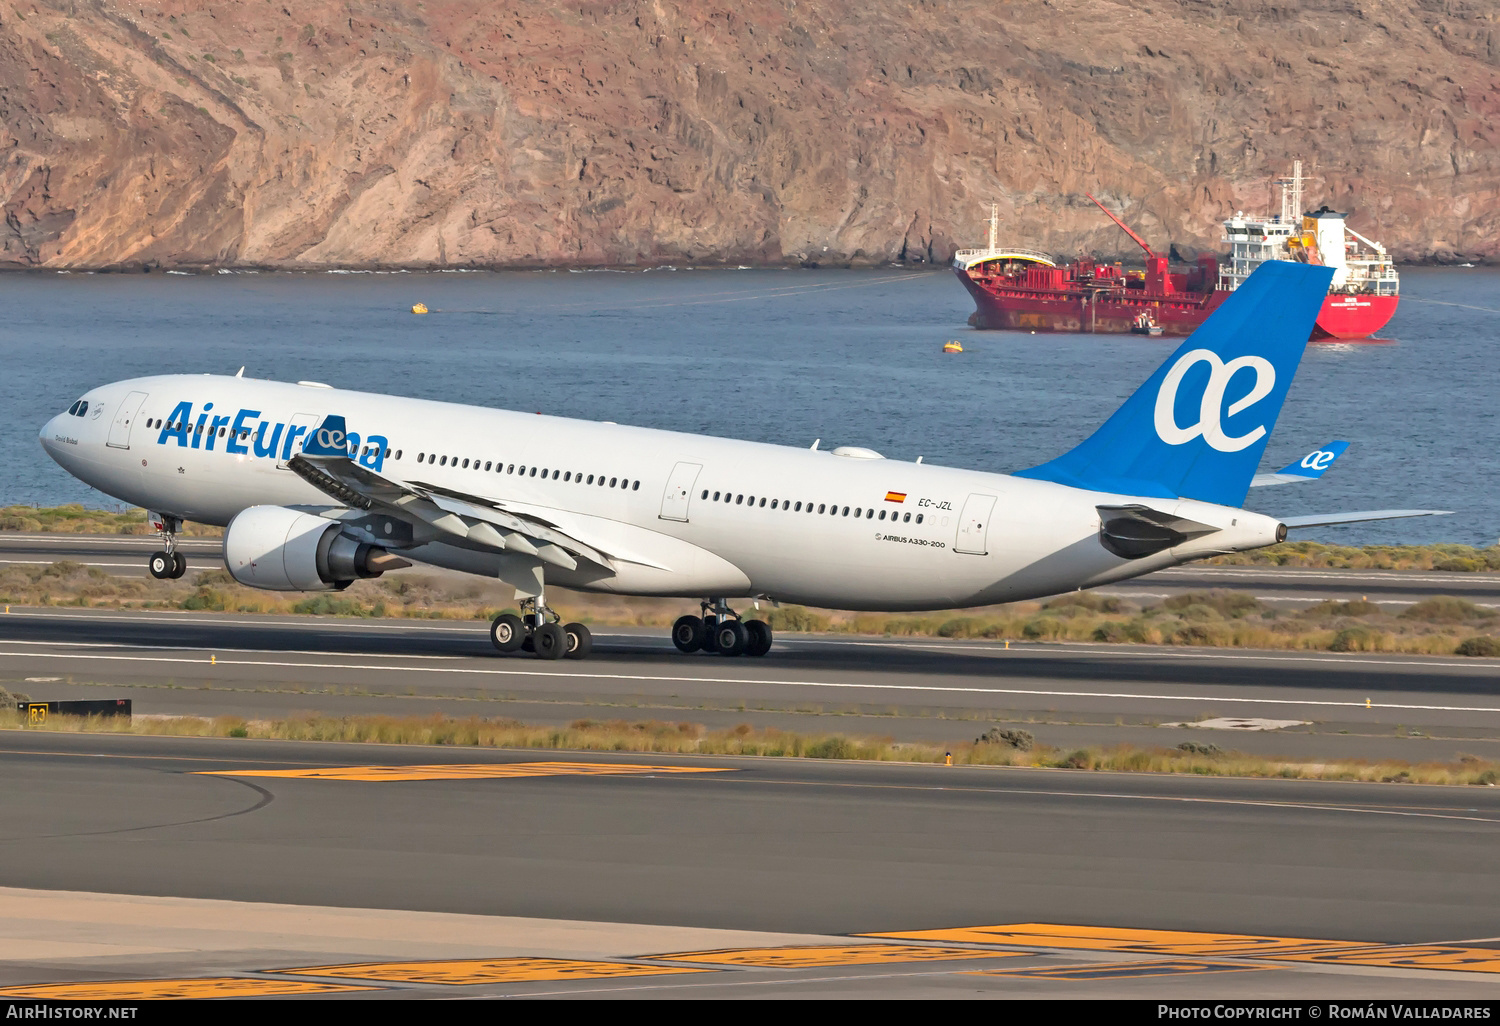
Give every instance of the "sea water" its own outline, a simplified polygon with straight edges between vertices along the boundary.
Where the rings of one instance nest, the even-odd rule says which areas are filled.
[[[801,446],[865,445],[893,459],[1006,472],[1049,460],[1093,431],[1180,342],[1173,339],[974,331],[965,325],[972,303],[950,271],[874,270],[744,270],[668,268],[626,272],[68,274],[32,272],[1,275],[0,503],[119,505],[72,478],[45,456],[36,439],[41,424],[95,385],[150,373],[210,373],[324,382],[343,387]],[[1495,363],[1500,341],[1500,270],[1414,268],[1402,270],[1402,303],[1378,342],[1310,344],[1267,450],[1262,470],[1273,470],[1336,438],[1352,443],[1321,481],[1251,491],[1249,507],[1275,515],[1395,508],[1451,508],[1455,516],[1324,529],[1299,535],[1342,544],[1456,542],[1488,546],[1500,535],[1500,501],[1491,473],[1497,441]],[[945,355],[942,343],[957,338],[966,351]]]

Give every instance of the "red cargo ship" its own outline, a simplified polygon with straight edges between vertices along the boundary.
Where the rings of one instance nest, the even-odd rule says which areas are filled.
[[[1215,256],[1199,256],[1196,266],[1181,272],[1170,271],[1167,256],[1160,255],[1093,196],[1088,197],[1146,252],[1145,271],[1128,271],[1084,257],[1062,268],[1045,254],[997,245],[998,215],[993,207],[987,249],[958,251],[952,266],[977,303],[969,324],[979,328],[1084,333],[1190,334],[1263,261],[1278,259],[1328,265],[1336,269],[1332,285],[1316,323],[1312,338],[1356,339],[1368,337],[1388,323],[1399,301],[1399,277],[1383,247],[1346,227],[1346,215],[1327,209],[1297,215],[1302,203],[1301,161],[1296,161],[1292,176],[1276,181],[1283,191],[1280,216],[1246,217],[1240,212],[1223,223],[1230,254],[1224,267]]]

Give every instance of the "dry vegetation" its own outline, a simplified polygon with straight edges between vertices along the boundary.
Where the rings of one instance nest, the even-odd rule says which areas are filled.
[[[1500,656],[1500,614],[1459,597],[1433,597],[1399,611],[1363,601],[1327,601],[1296,611],[1275,608],[1241,592],[1215,591],[1178,595],[1155,604],[1138,604],[1089,592],[1072,593],[1044,602],[1024,602],[956,613],[908,614],[851,613],[786,606],[759,611],[778,632],[822,632],[941,638],[1120,643],[1298,650],[1480,656]],[[223,569],[201,570],[177,582],[113,576],[102,570],[63,560],[48,566],[11,565],[0,571],[0,602],[17,605],[74,606],[409,618],[487,619],[513,606],[512,593],[495,581],[438,572],[405,571],[355,583],[343,592],[306,595],[264,592],[239,586]],[[1471,572],[1500,568],[1500,548],[1480,549],[1464,546],[1342,548],[1311,543],[1287,543],[1219,562]],[[694,605],[680,599],[641,599],[572,593],[556,588],[551,603],[567,619],[594,625],[665,627]],[[143,512],[103,513],[67,506],[51,509],[10,507],[0,511],[0,529],[146,533]]]
[[[1461,544],[1439,544],[1420,546],[1336,546],[1313,542],[1286,542],[1261,549],[1214,558],[1205,562],[1218,565],[1265,565],[1290,567],[1391,570],[1431,570],[1449,572],[1479,572],[1500,570],[1500,545],[1482,549]]]
[[[120,512],[89,510],[78,503],[57,507],[41,508],[26,506],[0,507],[0,531],[114,535],[148,535],[155,532],[147,522],[145,510],[135,508]],[[220,536],[222,528],[192,523],[185,525],[183,534],[195,536]]]
[[[1043,603],[1025,602],[956,614],[912,615],[848,613],[788,606],[760,610],[776,631],[1048,642],[1096,642],[1342,652],[1373,652],[1500,657],[1500,614],[1459,597],[1435,596],[1396,612],[1365,601],[1325,601],[1297,611],[1279,610],[1241,592],[1214,591],[1183,594],[1146,606],[1088,592],[1072,593]],[[306,595],[265,592],[239,586],[221,569],[203,571],[177,582],[112,576],[99,569],[64,560],[45,566],[11,565],[0,570],[0,601],[8,605],[64,606],[439,619],[488,619],[513,605],[505,588],[489,580],[405,572],[355,584],[343,592]],[[665,627],[692,605],[683,600],[626,598],[568,593],[555,590],[552,604],[567,619],[595,625]]]
[[[1026,731],[989,731],[984,738],[951,744],[895,743],[889,738],[856,737],[835,733],[802,733],[742,725],[717,731],[691,722],[578,720],[565,727],[533,726],[512,720],[312,716],[271,721],[247,720],[233,717],[145,719],[54,717],[45,726],[23,728],[67,732],[104,732],[181,736],[360,742],[576,752],[660,753],[729,756],[789,757],[940,764],[951,754],[954,764],[1249,777],[1493,786],[1500,782],[1500,764],[1465,755],[1452,762],[1409,763],[1396,760],[1304,760],[1274,759],[1221,751],[1212,744],[1187,743],[1177,749],[1118,746],[1066,749],[1033,745]],[[11,700],[0,709],[0,729],[20,729],[20,721]]]

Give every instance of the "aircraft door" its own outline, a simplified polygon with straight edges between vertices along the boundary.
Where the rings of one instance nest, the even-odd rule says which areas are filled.
[[[109,432],[107,446],[126,449],[130,448],[130,439],[131,427],[148,395],[143,392],[131,392],[119,406]]]
[[[954,550],[960,553],[983,555],[988,553],[987,538],[992,511],[997,500],[997,496],[974,493],[966,500],[959,520]]]
[[[321,415],[298,413],[293,416],[287,426],[286,433],[281,442],[281,452],[287,454],[285,459],[278,456],[277,469],[287,469],[290,457],[300,452],[305,444],[308,436],[322,419]],[[297,428],[303,429],[298,433]]]
[[[659,519],[687,522],[691,495],[702,466],[696,463],[680,462],[675,465],[665,489]]]

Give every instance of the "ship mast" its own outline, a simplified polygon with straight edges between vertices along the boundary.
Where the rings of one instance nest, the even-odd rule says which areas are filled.
[[[1302,160],[1295,160],[1291,176],[1277,179],[1273,183],[1281,188],[1281,222],[1287,224],[1294,223],[1301,215],[1303,203],[1303,189]]]
[[[989,231],[988,236],[988,252],[995,252],[997,248],[998,232],[998,203],[992,203],[991,212],[991,216],[988,220]]]

